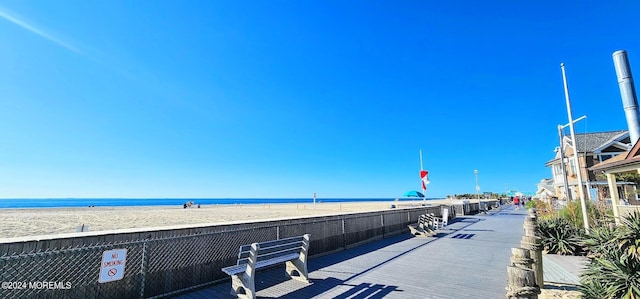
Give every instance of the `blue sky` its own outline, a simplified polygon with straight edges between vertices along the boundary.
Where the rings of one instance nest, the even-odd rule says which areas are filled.
[[[574,118],[588,115],[575,126],[577,132],[627,129],[611,55],[616,50],[627,49],[633,70],[640,76],[640,1],[534,1],[487,1],[479,5],[472,1],[0,1],[0,197],[311,197],[315,191],[319,197],[398,197],[407,190],[419,189],[419,149],[423,150],[425,168],[430,172],[429,198],[476,191],[473,169],[478,169],[480,190],[499,192],[506,190],[535,191],[535,184],[552,173],[544,163],[553,158],[558,140],[556,126],[568,122],[559,63],[566,62]]]

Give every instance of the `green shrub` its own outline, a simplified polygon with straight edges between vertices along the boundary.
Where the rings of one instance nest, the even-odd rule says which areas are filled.
[[[586,237],[585,244],[590,251],[590,263],[582,274],[581,279],[581,290],[583,297],[596,299],[605,298],[640,298],[640,214],[636,213],[622,218],[622,226],[611,228],[606,226],[592,229]]]
[[[537,213],[538,219],[543,218],[547,219],[558,216],[556,215],[558,214],[554,211],[552,206],[541,200],[537,199],[533,199],[533,200],[527,202],[526,207],[527,209],[534,208],[536,209]]]
[[[595,279],[586,281],[584,278],[581,281],[581,285],[579,289],[582,294],[582,299],[599,299],[606,298],[606,291],[605,286],[601,285],[601,280]],[[597,270],[592,270],[595,271]]]
[[[599,226],[604,225],[607,223],[611,223],[612,211],[610,212],[604,207],[598,206],[592,202],[586,200],[587,214],[587,218],[589,222],[590,226]],[[558,217],[568,220],[571,223],[578,228],[584,227],[584,220],[582,212],[582,206],[580,201],[573,201],[568,203],[566,207],[563,208],[558,211]]]
[[[615,242],[622,251],[624,255],[635,260],[640,261],[640,213],[636,212],[632,214],[622,218],[622,225],[617,232]],[[609,241],[614,243],[614,240]]]
[[[608,252],[617,248],[617,245],[613,245],[608,241],[615,239],[616,231],[614,227],[606,225],[608,226],[592,227],[590,230],[589,234],[586,235],[584,241],[583,239],[583,244],[588,252],[589,257],[593,258],[600,257],[604,255]]]
[[[529,200],[525,205],[525,206],[527,209],[536,208],[536,200]]]
[[[585,298],[592,298],[596,299],[605,298],[640,298],[640,263],[634,259],[625,258],[621,250],[611,250],[601,257],[592,259],[586,270],[582,273],[581,280],[582,285],[581,290]]]
[[[589,234],[584,234],[581,207],[580,202],[572,202],[558,212],[557,217],[545,218],[538,218],[537,231],[542,238],[543,246],[548,253],[563,254],[582,254],[587,253],[591,261],[581,276],[581,285],[580,289],[584,298],[592,299],[611,298],[640,299],[640,213],[636,212],[622,218],[622,225],[616,226],[611,223],[611,212],[590,203],[587,204],[588,217],[591,228]]]
[[[542,244],[547,252],[551,254],[570,255],[580,255],[584,254],[583,246],[581,237],[584,233],[567,220],[562,218],[553,218],[549,219],[539,219],[536,229],[538,234],[542,239]]]
[[[567,202],[567,205],[557,212],[559,217],[568,221],[576,227],[583,227],[584,224],[583,219],[581,207],[581,203],[578,201]]]

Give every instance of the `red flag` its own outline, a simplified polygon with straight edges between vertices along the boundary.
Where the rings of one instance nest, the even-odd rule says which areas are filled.
[[[428,178],[428,171],[424,170],[421,170],[420,173],[420,175],[422,183],[422,187],[423,191],[426,191],[426,185],[430,182]]]

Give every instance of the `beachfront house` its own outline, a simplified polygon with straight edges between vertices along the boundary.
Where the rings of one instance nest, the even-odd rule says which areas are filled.
[[[596,173],[600,173],[606,175],[609,190],[612,190],[610,197],[616,223],[620,224],[620,217],[632,213],[632,211],[640,211],[640,201],[637,200],[637,185],[632,185],[635,192],[631,192],[632,196],[622,196],[626,194],[619,193],[620,189],[618,186],[617,178],[625,174],[636,174],[640,174],[640,142],[636,142],[632,149],[626,152],[597,165],[590,167],[589,170]],[[627,187],[622,191],[628,192]]]
[[[587,197],[593,200],[602,200],[610,197],[609,186],[605,178],[589,168],[620,155],[628,152],[631,148],[629,133],[626,129],[616,131],[575,134],[577,152],[582,180],[582,187]],[[567,197],[565,186],[565,176],[569,193],[573,199],[579,198],[577,173],[578,169],[574,160],[575,151],[570,136],[563,136],[561,146],[557,147],[555,157],[544,165],[550,167],[552,172],[552,184],[557,198],[563,200]],[[634,184],[629,182],[616,182],[615,186],[620,195],[626,198],[633,193]],[[563,154],[565,158],[563,162],[561,158]]]
[[[537,190],[534,196],[533,197],[537,199],[539,199],[547,203],[551,204],[551,200],[556,196],[556,190],[555,192],[554,182],[552,178],[543,178],[537,185],[536,183],[537,189]]]

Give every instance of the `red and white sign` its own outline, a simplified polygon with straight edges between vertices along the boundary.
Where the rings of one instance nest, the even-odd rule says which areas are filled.
[[[108,250],[103,252],[101,264],[100,269],[100,273],[98,282],[101,283],[109,282],[119,280],[123,278],[125,269],[127,249],[115,249],[113,250]]]

